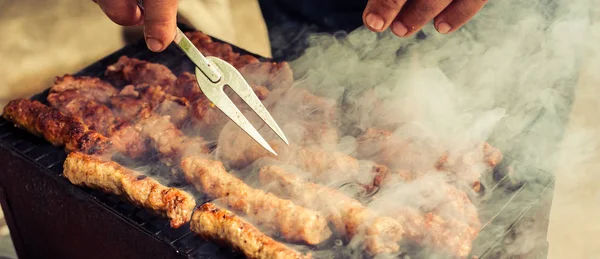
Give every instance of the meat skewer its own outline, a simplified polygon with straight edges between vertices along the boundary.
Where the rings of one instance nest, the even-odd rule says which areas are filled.
[[[254,259],[276,259],[311,258],[310,254],[304,255],[274,240],[249,223],[227,210],[218,208],[214,203],[205,203],[195,210],[191,222],[191,230],[203,238],[217,243],[227,245],[241,251],[247,258]]]
[[[363,240],[366,251],[372,255],[398,252],[399,248],[398,243],[402,237],[404,231],[402,227],[396,220],[386,217],[380,217],[357,201],[334,189],[305,181],[293,174],[287,172],[282,168],[278,166],[266,166],[260,169],[259,176],[259,180],[262,186],[282,197],[289,197],[300,204],[319,211],[323,212],[336,228],[337,232],[345,236],[350,240],[354,238],[365,238]]]
[[[87,128],[79,119],[72,116],[67,116],[63,114],[57,109],[45,105],[37,101],[33,101],[26,99],[18,99],[10,102],[4,107],[3,117],[12,122],[18,127],[23,128],[34,135],[43,137],[52,144],[56,146],[64,146],[67,152],[79,151],[89,154],[105,154],[109,153],[113,146],[112,142],[107,138],[96,132]]]
[[[266,227],[270,233],[278,232],[283,238],[292,242],[300,242],[311,245],[316,245],[329,238],[332,234],[328,227],[326,219],[318,212],[296,205],[292,201],[282,199],[258,189],[252,188],[233,175],[228,173],[221,162],[197,157],[190,156],[182,159],[181,166],[186,179],[200,191],[226,205],[232,210],[250,217],[258,224]]]
[[[167,187],[152,178],[134,171],[126,168],[114,162],[104,160],[77,152],[72,152],[67,157],[64,163],[64,176],[73,184],[100,190],[104,192],[124,197],[135,205],[148,209],[155,213],[169,218],[171,227],[178,228],[189,221],[196,204],[192,195],[179,189]]]

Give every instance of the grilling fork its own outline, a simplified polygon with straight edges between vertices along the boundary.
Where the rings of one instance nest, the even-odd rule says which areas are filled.
[[[179,48],[187,55],[195,65],[195,73],[198,84],[203,93],[212,103],[259,144],[268,151],[277,156],[277,154],[274,150],[224,92],[224,87],[229,86],[277,135],[287,146],[289,143],[283,132],[238,70],[230,64],[219,58],[212,56],[205,57],[192,43],[178,27],[174,41]],[[138,0],[138,5],[143,13],[144,9],[143,4],[143,0]]]

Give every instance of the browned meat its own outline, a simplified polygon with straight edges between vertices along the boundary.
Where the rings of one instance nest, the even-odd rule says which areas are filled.
[[[312,173],[315,180],[322,181],[326,181],[332,178],[344,179],[344,178],[352,175],[356,175],[359,169],[359,163],[355,158],[340,152],[330,151],[317,146],[305,147],[294,144],[287,146],[273,136],[269,143],[279,155],[275,157],[269,153],[235,125],[231,123],[226,126],[221,135],[217,146],[219,159],[226,161],[227,165],[235,169],[241,169],[246,167],[261,158],[267,157],[294,165],[308,172]],[[306,131],[306,135],[310,135],[316,131]]]
[[[140,129],[141,136],[149,140],[151,144],[160,154],[162,161],[169,165],[176,165],[181,158],[189,154],[204,154],[208,153],[208,149],[204,140],[200,137],[188,137],[180,130],[176,126],[170,122],[169,117],[164,116],[150,115],[149,117],[142,119],[136,124],[136,128]]]
[[[261,62],[257,59],[249,55],[243,55],[233,52],[232,47],[228,44],[213,42],[209,36],[201,32],[185,33],[192,42],[199,50],[207,55],[216,56],[228,62],[238,69],[251,85],[262,85],[271,90],[278,88],[287,88],[291,86],[293,81],[293,73],[288,63],[284,62],[277,63],[273,62]]]
[[[190,40],[199,50],[207,55],[215,56],[224,60],[231,64],[238,69],[248,64],[257,63],[260,61],[254,57],[250,55],[241,55],[237,53],[233,52],[232,48],[229,44],[214,42],[212,40],[209,36],[201,32],[197,31],[195,32],[191,32],[185,33]]]
[[[443,198],[436,201],[437,203],[428,205],[429,208],[406,207],[396,210],[393,214],[398,221],[402,223],[406,232],[406,238],[414,241],[418,244],[434,248],[458,258],[465,258],[470,252],[474,241],[481,227],[476,208],[470,201],[466,194],[451,185],[445,184],[429,185],[441,191]],[[424,193],[428,193],[432,191],[424,191]],[[415,197],[416,200],[421,197]]]
[[[195,210],[190,225],[192,231],[207,240],[232,247],[237,250],[241,251],[247,258],[254,259],[282,259],[305,258],[311,258],[310,254],[304,255],[274,240],[246,221],[227,210],[218,208],[214,203],[205,203]]]
[[[174,87],[167,89],[168,93],[174,96],[183,97],[190,101],[194,101],[198,99],[203,97],[204,95],[198,86],[196,78],[194,74],[187,72],[183,72],[177,79]]]
[[[201,91],[193,74],[185,72],[178,78],[176,87],[168,90],[171,95],[182,97],[190,101],[188,112],[194,131],[199,132],[202,137],[209,141],[216,141],[220,132],[229,120]],[[265,100],[268,96],[270,91],[265,86],[252,86],[253,90],[260,100]],[[229,88],[224,89],[229,95],[238,108],[242,110],[246,110],[246,106],[239,96],[231,92]]]
[[[114,127],[118,122],[117,118],[115,118],[112,111],[105,105],[92,100],[87,100],[78,98],[61,107],[57,107],[62,113],[79,118],[91,129],[96,131],[106,136],[111,136],[114,130]]]
[[[188,116],[189,112],[189,104],[187,99],[180,97],[178,97],[168,94],[162,86],[142,84],[135,87],[135,91],[138,93],[138,97],[143,103],[148,105],[156,114],[164,116],[170,116],[171,122],[180,127],[187,121],[189,120]]]
[[[123,121],[134,121],[136,117],[143,113],[147,113],[151,111],[150,105],[135,97],[128,96],[124,95],[118,95],[112,97],[110,101],[112,108],[112,110],[116,117],[120,118]]]
[[[403,229],[401,225],[392,218],[378,216],[372,211],[365,207],[359,202],[334,189],[305,181],[293,174],[287,172],[282,168],[278,166],[266,166],[261,169],[259,173],[259,178],[262,186],[280,196],[289,197],[294,201],[309,208],[321,211],[336,228],[337,232],[351,239],[355,237],[365,239],[365,247],[369,253],[373,255],[385,253],[393,253],[398,251],[399,247],[398,243],[403,235]]]
[[[138,85],[139,84],[145,84],[158,85],[166,87],[172,87],[177,79],[175,75],[166,66],[137,59],[123,56],[114,64],[108,66],[105,72],[106,76],[120,86],[128,84]]]
[[[135,126],[128,122],[124,122],[124,123],[117,125],[113,134],[110,138],[116,150],[118,150],[122,153],[134,159],[140,158],[147,155],[151,148],[149,143],[142,135],[139,129],[138,130]]]
[[[181,164],[186,180],[194,185],[200,191],[226,205],[232,210],[250,217],[254,222],[267,230],[270,234],[278,233],[284,238],[292,242],[301,242],[306,244],[315,245],[329,238],[332,234],[327,225],[326,219],[318,212],[296,205],[292,201],[282,199],[258,189],[252,188],[233,175],[228,173],[221,162],[190,156],[183,159]]]
[[[275,62],[260,62],[256,63],[251,63],[239,68],[240,72],[247,81],[252,85],[262,85],[266,87],[270,90],[278,89],[286,89],[292,86],[293,82],[293,73],[288,63],[284,62],[277,63]]]
[[[96,78],[85,76],[79,76],[65,75],[61,77],[56,77],[54,84],[51,88],[48,97],[49,103],[54,107],[64,106],[66,101],[67,103],[75,99],[93,100],[100,103],[104,103],[108,102],[110,97],[116,95],[118,91],[109,83]]]
[[[178,228],[190,220],[192,212],[196,205],[194,198],[188,193],[178,189],[166,187],[150,177],[128,169],[112,161],[107,161],[77,152],[72,152],[67,157],[64,163],[64,169],[63,174],[73,184],[100,190],[104,192],[124,197],[137,206],[148,209],[160,215],[168,217],[173,228]]]
[[[64,146],[68,152],[79,151],[86,153],[102,153],[107,152],[111,149],[112,145],[111,141],[97,132],[90,130],[77,118],[60,113],[56,108],[48,107],[37,101],[33,101],[25,99],[20,99],[9,102],[4,108],[3,117],[12,122],[18,127],[23,128],[34,135],[41,136],[51,143],[56,146]]]
[[[47,99],[50,105],[58,109],[64,114],[80,118],[89,128],[106,136],[110,136],[113,130],[113,127],[117,122],[110,109],[103,104],[109,101],[111,97],[117,94],[117,90],[109,84],[99,79],[85,76],[76,76],[66,75],[61,77],[56,78],[54,85],[51,89]]]
[[[386,130],[370,128],[362,135],[357,138],[358,145],[357,152],[358,157],[364,159],[370,159],[395,169],[406,169],[416,174],[414,178],[432,169],[450,172],[460,180],[471,183],[475,191],[480,191],[480,181],[481,173],[487,170],[479,164],[487,164],[489,170],[499,163],[502,158],[502,154],[495,148],[485,142],[463,152],[448,152],[430,142],[434,141],[425,141],[414,139],[401,139],[392,136],[391,132]]]

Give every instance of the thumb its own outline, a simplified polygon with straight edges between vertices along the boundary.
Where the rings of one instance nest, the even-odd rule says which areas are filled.
[[[377,32],[381,32],[388,28],[403,7],[407,0],[369,0],[363,14],[363,22],[369,29]]]
[[[145,0],[143,4],[144,12],[144,31],[146,43],[148,47],[151,51],[158,52],[162,51],[174,40],[176,33],[176,23],[178,0]]]

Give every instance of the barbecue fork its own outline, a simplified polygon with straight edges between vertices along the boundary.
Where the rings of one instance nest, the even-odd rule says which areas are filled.
[[[275,155],[278,155],[273,149],[224,92],[224,87],[229,86],[279,137],[283,141],[289,146],[289,143],[283,132],[238,70],[230,64],[223,60],[213,56],[205,57],[192,43],[178,27],[174,41],[179,48],[187,55],[196,66],[195,73],[198,85],[205,96],[228,117],[265,149]],[[142,0],[138,0],[138,5],[143,13],[144,9]]]

